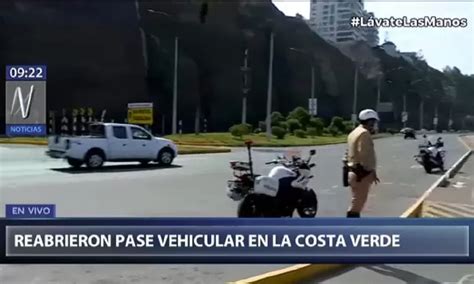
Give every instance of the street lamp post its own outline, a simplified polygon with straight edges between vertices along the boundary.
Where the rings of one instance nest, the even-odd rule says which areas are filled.
[[[379,74],[378,78],[377,76],[377,102],[376,104],[377,112],[381,101],[381,82],[382,74]]]
[[[420,96],[419,112],[420,114],[419,120],[420,130],[423,129],[423,117],[424,105],[424,101],[422,97]]]
[[[313,103],[315,98],[315,84],[316,80],[315,75],[315,61],[313,56],[302,50],[294,48],[290,48],[290,50],[304,55],[310,58],[311,62],[311,82],[310,99],[310,103]],[[309,109],[311,117],[312,116],[314,116],[316,114],[317,110],[313,109]]]
[[[405,128],[407,125],[408,118],[407,105],[407,101],[406,103],[407,97],[407,92],[405,92],[403,96],[403,108],[402,117],[403,127]],[[410,88],[419,82],[424,81],[424,79],[416,79],[418,80],[411,81],[408,85],[409,89]],[[423,99],[420,94],[420,101],[421,99],[420,108],[420,113],[421,117],[422,117],[423,107]],[[420,120],[420,129],[422,129],[423,121],[422,123],[422,118]],[[403,69],[402,67],[399,68]]]
[[[451,103],[449,111],[449,116],[448,129],[451,130],[452,130],[453,122],[452,111],[453,113],[453,103]]]
[[[313,103],[315,98],[315,68],[313,63],[311,66],[311,103]],[[312,110],[310,114],[313,116],[315,115],[317,110]]]
[[[356,115],[357,107],[358,88],[358,80],[359,72],[357,64],[356,65],[354,75],[354,87],[352,112],[352,116],[351,118],[353,125],[353,127],[355,127],[357,120],[357,113]]]
[[[406,95],[407,97],[406,91],[403,95],[403,114],[402,116],[403,128],[406,128],[407,122],[407,110]]]
[[[178,46],[179,42],[178,37],[175,37],[174,56],[174,66],[173,87],[173,95],[172,116],[172,134],[176,134],[177,132],[177,111],[178,89],[178,51],[179,53]]]
[[[273,30],[270,34],[270,46],[269,63],[268,78],[267,97],[266,118],[266,137],[269,139],[273,138],[272,137],[271,124],[271,119],[272,99],[272,95],[273,73],[273,61],[274,53],[273,55],[274,49],[274,34]]]
[[[243,90],[242,105],[242,124],[245,124],[247,120],[247,97],[249,89],[248,86],[248,74],[249,70],[248,63],[248,49],[245,49],[244,58],[244,66],[242,67],[243,77],[243,87],[242,92]]]
[[[380,71],[379,73],[377,85],[377,106],[381,101],[381,80],[384,76],[385,75],[389,74],[396,71],[402,70],[405,68],[403,67],[396,67],[398,68],[393,68],[388,70],[384,72]]]
[[[172,112],[172,134],[176,134],[177,132],[177,115],[178,93],[178,69],[179,47],[179,41],[178,36],[174,36],[174,56],[173,89]],[[165,12],[160,11],[156,11],[152,9],[148,9],[147,11],[152,14],[164,16],[171,19],[171,15]]]

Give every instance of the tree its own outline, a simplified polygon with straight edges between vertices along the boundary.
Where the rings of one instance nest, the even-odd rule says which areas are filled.
[[[311,118],[309,123],[309,127],[314,129],[313,132],[314,130],[315,135],[319,136],[322,135],[324,127],[324,121],[320,118]],[[309,128],[308,129],[309,131]]]
[[[293,119],[297,120],[301,125],[301,127],[306,128],[309,122],[311,117],[309,113],[305,108],[301,107],[298,107],[291,111],[288,116],[288,120]]]
[[[454,99],[455,111],[459,116],[465,115],[474,114],[474,77],[465,75],[456,67],[451,67],[447,66],[443,71],[443,72],[452,88],[450,90],[452,97],[454,94]]]
[[[339,117],[335,116],[337,117],[333,117],[331,123],[329,127],[329,129],[336,129],[340,132],[346,132],[346,126],[345,126],[343,118]]]
[[[275,126],[273,127],[272,128],[272,134],[278,138],[276,139],[284,139],[285,136],[287,132],[286,130],[280,127],[276,126]]]
[[[279,112],[276,112],[276,111],[271,114],[271,125],[274,126],[279,126],[280,122],[286,121],[283,115]]]
[[[302,126],[300,122],[296,119],[293,118],[289,119],[288,119],[286,123],[287,124],[287,128],[290,133],[294,133],[294,131],[302,128]]]

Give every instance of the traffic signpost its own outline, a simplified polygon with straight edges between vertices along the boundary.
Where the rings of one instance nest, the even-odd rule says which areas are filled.
[[[404,123],[408,121],[408,112],[403,112],[402,115],[402,122],[404,122]]]
[[[145,102],[147,103],[129,103],[128,106],[128,114],[127,119],[128,123],[134,124],[147,125],[152,125],[153,123],[153,103],[149,102]]]
[[[311,98],[310,97],[308,105],[309,104],[308,108],[310,115],[315,116],[317,115],[317,107],[318,105],[317,98]]]

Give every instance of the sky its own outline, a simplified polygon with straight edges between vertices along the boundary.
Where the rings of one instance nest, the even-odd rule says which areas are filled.
[[[380,44],[386,39],[396,44],[398,51],[407,52],[421,52],[429,65],[437,69],[441,70],[446,66],[456,66],[465,74],[474,74],[474,1],[470,0],[446,1],[447,2],[433,0],[417,1],[373,1],[364,1],[365,9],[370,12],[374,12],[375,17],[402,17],[415,18],[427,16],[434,16],[448,18],[467,18],[469,24],[464,28],[379,28]],[[304,18],[309,18],[310,1],[298,0],[273,0],[273,3],[284,13],[289,16],[293,16],[297,13],[301,14]]]

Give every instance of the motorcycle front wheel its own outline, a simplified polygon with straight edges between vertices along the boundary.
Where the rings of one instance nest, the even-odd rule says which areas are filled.
[[[256,195],[252,194],[249,194],[240,202],[238,206],[237,213],[238,218],[251,218],[264,217],[262,212],[259,207],[259,199]]]
[[[431,174],[433,168],[429,157],[425,156],[423,158],[423,166],[425,170],[425,171],[427,174]]]
[[[313,218],[316,216],[318,208],[318,199],[316,193],[311,188],[310,190],[304,191],[303,194],[301,201],[297,208],[298,215],[302,218]]]
[[[432,168],[430,164],[429,163],[425,163],[423,166],[425,170],[425,171],[427,174],[431,174],[432,170]]]

